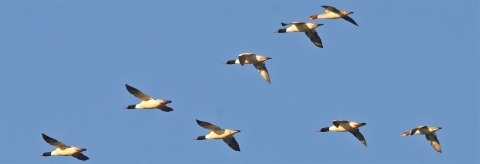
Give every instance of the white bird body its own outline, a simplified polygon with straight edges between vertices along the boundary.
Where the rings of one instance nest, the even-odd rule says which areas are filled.
[[[326,9],[325,10],[324,13],[310,16],[307,20],[320,19],[318,18],[327,19],[337,19],[342,18],[351,23],[357,26],[359,25],[351,18],[347,15],[353,14],[353,12],[351,12],[343,10],[339,10],[332,6],[321,6]]]
[[[196,120],[197,124],[202,127],[211,131],[209,134],[202,136],[198,136],[195,140],[215,139],[223,139],[224,142],[231,148],[236,151],[240,151],[240,148],[238,143],[234,137],[233,135],[241,131],[239,130],[223,129],[219,127],[208,122],[200,121],[201,120]]]
[[[243,53],[239,55],[239,59],[237,59],[235,60],[235,64],[242,64],[241,60],[243,56],[244,64],[251,64],[260,63],[270,59],[269,57],[263,56],[257,54],[249,53]]]
[[[340,123],[338,127],[334,125],[329,127],[329,131],[341,132],[345,132],[354,130],[359,128],[361,126],[356,126],[360,124],[361,123],[353,122],[349,122],[347,123]]]
[[[312,23],[304,22],[292,22],[290,27],[287,28],[286,32],[304,32],[313,30],[319,26],[320,25]],[[289,25],[287,24],[281,24],[284,25]]]
[[[58,148],[51,152],[51,155],[54,156],[70,156],[75,153],[80,152],[81,152],[82,148],[74,147],[75,146],[70,146],[70,147],[63,150],[59,148]]]
[[[39,155],[42,156],[71,156],[80,160],[85,161],[90,159],[81,152],[83,152],[87,150],[88,149],[72,146],[68,146],[61,142],[42,133],[42,136],[45,141],[51,145],[56,147],[56,149],[50,152],[46,152],[42,154]]]
[[[282,21],[281,25],[284,26],[291,25],[290,27],[277,30],[275,33],[280,33],[299,32],[304,32],[306,35],[310,40],[315,45],[320,48],[323,48],[323,45],[320,37],[315,29],[318,27],[323,25],[324,24],[319,24],[304,22],[299,22],[283,23]]]
[[[435,132],[443,128],[440,127],[428,126],[419,126],[409,131],[402,133],[401,137],[405,136],[414,135],[414,134],[419,135],[424,135],[431,145],[437,152],[442,153],[441,145],[440,145],[439,141]]]
[[[327,132],[331,131],[336,132],[349,132],[355,136],[360,142],[366,146],[367,146],[367,144],[363,134],[360,133],[359,128],[365,125],[366,125],[366,123],[354,122],[350,122],[346,120],[333,120],[333,122],[331,122],[335,125],[329,127],[325,127],[317,131],[320,132]]]
[[[207,139],[222,139],[232,136],[236,133],[238,132],[230,129],[221,129],[219,130],[212,131],[207,135],[204,137]]]
[[[153,99],[149,99],[151,100],[143,101],[142,101],[138,104],[136,104],[135,108],[142,109],[153,109],[165,104],[164,101],[165,100]]]
[[[253,65],[258,71],[263,78],[269,83],[271,83],[268,71],[265,65],[265,61],[271,59],[270,57],[262,56],[257,54],[251,53],[241,53],[243,54],[239,54],[238,59],[234,60],[230,60],[224,63],[225,64],[239,64],[243,66],[245,65],[243,64],[253,64]]]
[[[327,10],[325,10],[325,12],[321,14],[317,15],[317,18],[330,19],[336,19],[341,18],[352,13],[353,12],[343,11],[345,10],[340,10],[338,11],[342,14],[340,14]]]
[[[159,109],[165,112],[169,112],[173,111],[173,109],[165,105],[172,102],[171,100],[167,100],[155,99],[137,89],[127,84],[125,84],[127,91],[133,95],[141,100],[141,102],[137,104],[133,105],[128,105],[130,106],[125,107],[125,109]]]

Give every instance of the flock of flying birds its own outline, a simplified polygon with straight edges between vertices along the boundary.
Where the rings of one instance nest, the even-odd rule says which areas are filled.
[[[236,151],[240,151],[239,144],[233,136],[241,130],[223,129],[206,121],[201,121],[197,119],[196,121],[198,125],[206,129],[211,130],[209,134],[197,137],[195,140],[215,139],[222,139],[231,148]],[[156,99],[127,84],[125,84],[127,91],[142,101],[139,104],[129,105],[124,109],[159,109],[165,112],[170,112],[174,110],[166,105],[173,102],[170,100],[166,100]],[[45,141],[51,145],[57,147],[53,151],[40,154],[40,156],[71,156],[83,161],[90,159],[81,152],[88,150],[85,148],[81,148],[73,146],[68,146],[61,142],[42,133],[42,136]],[[293,22],[289,23],[280,23],[284,26],[291,25],[289,28],[279,29],[276,33],[297,32],[304,32],[317,47],[323,48],[322,42],[315,29],[324,24],[317,24],[305,22]],[[224,64],[239,64],[243,66],[245,64],[253,64],[265,80],[270,84],[270,78],[264,62],[272,58],[250,53],[243,53],[235,60],[229,60]],[[350,122],[346,120],[333,120],[333,126],[321,128],[318,132],[351,132],[363,145],[368,146],[364,137],[358,129],[367,123],[357,122]],[[416,135],[424,135],[434,149],[441,153],[442,151],[435,132],[443,128],[440,127],[428,126],[419,126],[409,131],[403,133],[401,136]],[[324,13],[310,16],[307,20],[311,20],[320,18],[325,19],[337,19],[342,18],[357,26],[359,25],[351,18],[347,15],[354,13],[343,10],[339,10],[332,6],[321,6],[325,9]]]

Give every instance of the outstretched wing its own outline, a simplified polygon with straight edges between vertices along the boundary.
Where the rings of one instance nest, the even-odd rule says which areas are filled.
[[[165,112],[170,112],[174,110],[172,108],[165,105],[162,105],[156,108],[159,109]]]
[[[57,141],[57,140],[46,135],[42,133],[42,136],[45,141],[51,145],[56,147],[62,149],[68,148],[68,146],[61,142]]]
[[[260,62],[262,63],[255,63],[253,64],[254,66],[265,80],[269,83],[271,83],[270,80],[269,74],[264,62]]]
[[[281,25],[284,26],[290,25],[293,24],[304,24],[307,22],[297,22],[285,23],[281,22]]]
[[[345,120],[333,120],[332,124],[333,122],[333,126],[334,125],[338,128],[339,127],[341,123],[349,123],[349,121]]]
[[[338,10],[339,9],[334,8],[336,7],[330,6],[320,6],[324,8],[325,8],[326,13],[328,11],[336,13],[340,13],[341,14]]]
[[[322,48],[323,48],[323,46],[322,42],[315,29],[308,31],[305,32],[305,33],[307,36],[317,47]]]
[[[228,146],[232,148],[232,149],[236,151],[240,151],[239,145],[235,138],[232,136],[228,137],[227,137],[223,139],[224,142],[228,144]]]
[[[360,133],[359,129],[355,129],[357,130],[348,131],[351,133],[361,142],[366,146],[367,146],[366,140],[365,140],[364,136]]]
[[[143,93],[139,90],[127,84],[125,84],[126,88],[128,91],[130,93],[136,97],[143,101],[147,101],[151,99],[151,97],[146,94]]]
[[[211,131],[221,130],[221,128],[208,122],[201,121],[197,119],[196,121],[198,125],[202,127]]]
[[[83,154],[79,152],[72,154],[71,156],[83,161],[85,161],[89,159],[88,157]]]
[[[428,140],[432,147],[438,152],[442,153],[441,147],[439,142],[435,133],[431,133],[433,134],[427,134],[425,135],[427,140]]]
[[[355,25],[358,26],[358,24],[350,17],[346,15],[342,17],[342,18]]]

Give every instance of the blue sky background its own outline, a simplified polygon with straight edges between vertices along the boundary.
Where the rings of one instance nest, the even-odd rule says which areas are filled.
[[[479,7],[479,1],[303,1],[197,1],[189,0],[167,1],[73,1],[1,1],[0,20],[0,79],[2,98],[0,106],[1,153],[2,163],[85,163],[72,157],[38,157],[41,153],[54,150],[41,138],[41,132],[67,144],[87,148],[84,154],[91,158],[87,163],[346,163],[480,163],[479,102]],[[342,19],[307,21],[325,24],[317,29],[324,45],[323,49],[315,47],[303,33],[274,34],[282,22],[304,21],[310,15],[323,13],[322,5],[330,5],[355,13],[350,16],[358,23],[358,27]],[[196,141],[192,139],[209,132],[196,124],[195,119],[211,122],[223,128],[239,129],[243,132],[235,135],[242,151],[234,152],[222,141]],[[140,101],[128,93],[123,84],[129,84],[156,98],[173,100],[171,106],[176,111],[167,113],[156,110],[124,110],[125,105],[135,104]],[[244,52],[251,52],[274,58],[266,63],[273,84],[266,83],[253,66],[227,65],[221,64]],[[334,118],[368,123],[360,129],[366,139],[368,147],[363,146],[351,133],[317,133],[320,128],[332,125]],[[399,137],[401,133],[420,125],[428,125],[444,127],[437,134],[444,153],[437,153],[423,136]]]

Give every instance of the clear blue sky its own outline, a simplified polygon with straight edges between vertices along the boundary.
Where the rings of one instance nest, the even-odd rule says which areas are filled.
[[[0,1],[0,81],[2,97],[0,105],[1,163],[86,163],[71,157],[38,157],[40,153],[54,150],[40,136],[44,133],[69,145],[84,147],[88,149],[84,154],[91,158],[88,163],[358,163],[480,163],[479,102],[479,1],[378,1],[360,2],[354,1],[204,1],[182,0],[174,1]],[[303,33],[274,34],[282,22],[304,21],[309,15],[323,13],[322,5],[330,5],[355,13],[350,16],[358,23],[358,27],[342,19],[308,21],[325,24],[317,29],[324,45],[323,49],[315,47]],[[222,141],[194,141],[195,137],[209,132],[196,124],[195,119],[211,122],[223,128],[239,129],[243,132],[235,135],[242,151],[234,152]],[[124,110],[125,105],[139,103],[138,99],[128,93],[123,84],[129,84],[156,98],[173,100],[174,112],[166,113],[159,110]],[[273,84],[266,83],[253,66],[227,65],[221,64],[244,52],[256,53],[274,58],[266,63]],[[317,133],[320,128],[332,125],[334,118],[368,123],[361,130],[367,141],[368,147],[363,146],[351,133]],[[437,153],[423,136],[399,137],[401,133],[420,125],[428,125],[444,127],[437,134],[444,153]]]

